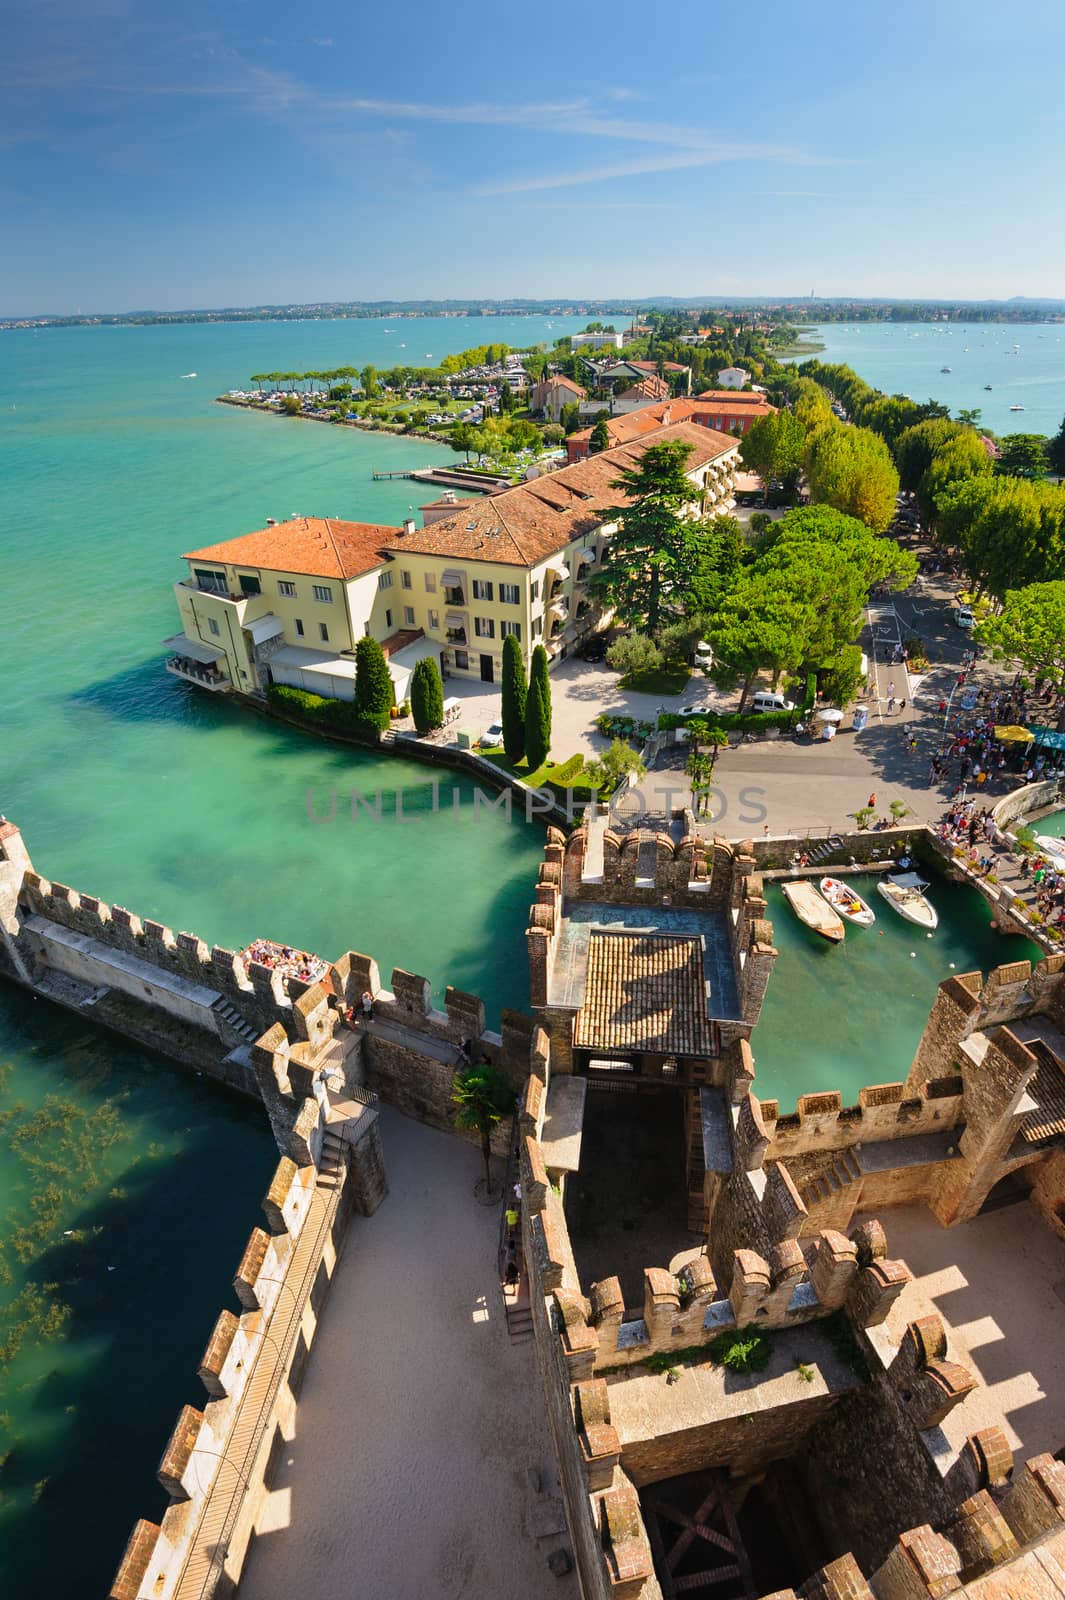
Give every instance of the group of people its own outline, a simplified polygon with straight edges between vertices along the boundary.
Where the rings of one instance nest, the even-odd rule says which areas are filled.
[[[328,971],[328,963],[316,955],[292,947],[279,945],[270,940],[256,940],[244,952],[244,961],[258,963],[277,971],[286,979],[294,979],[307,984],[318,982]]]
[[[1065,927],[1065,875],[1058,860],[1042,854],[1026,854],[1022,857],[1020,868],[1022,877],[1030,880],[1035,891],[1035,900],[1037,909],[1045,924]]]
[[[946,842],[975,854],[981,846],[986,847],[986,853],[977,857],[979,868],[983,873],[989,872],[994,864],[993,848],[1004,842],[1004,836],[996,823],[989,807],[977,808],[976,797],[959,800],[951,805],[939,826],[939,835]]]

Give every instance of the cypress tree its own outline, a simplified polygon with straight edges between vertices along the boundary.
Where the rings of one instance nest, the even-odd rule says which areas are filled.
[[[530,683],[537,681],[541,688],[547,722],[547,741],[550,748],[550,741],[552,710],[552,701],[549,674],[549,658],[544,645],[537,645],[533,650],[530,669]]]
[[[357,642],[354,699],[354,708],[356,717],[381,729],[388,727],[391,708],[394,702],[394,689],[386,658],[380,644],[370,636],[365,636]]]
[[[441,726],[443,719],[443,684],[439,668],[435,657],[426,657],[416,663],[410,682],[410,700],[413,717],[417,731],[421,734]]]
[[[544,646],[537,646],[533,653],[529,685],[525,713],[525,756],[530,773],[539,768],[547,758],[551,744],[551,717],[550,688],[547,680],[548,658]]]
[[[513,764],[519,761],[525,753],[525,718],[527,695],[527,686],[520,644],[514,636],[509,635],[503,640],[502,661],[502,721],[504,750],[508,761]]]

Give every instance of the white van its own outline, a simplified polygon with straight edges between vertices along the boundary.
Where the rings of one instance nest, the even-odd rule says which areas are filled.
[[[760,691],[753,696],[750,705],[750,711],[755,714],[788,711],[794,710],[794,702],[788,700],[780,693],[765,691]]]

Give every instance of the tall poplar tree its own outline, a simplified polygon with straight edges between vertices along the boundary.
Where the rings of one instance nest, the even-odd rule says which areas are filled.
[[[525,711],[525,757],[530,772],[535,771],[546,761],[551,745],[551,710],[547,652],[543,646],[537,646],[533,653]]]

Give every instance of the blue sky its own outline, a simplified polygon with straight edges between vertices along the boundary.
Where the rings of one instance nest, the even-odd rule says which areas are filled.
[[[281,5],[268,0],[37,0],[7,14],[0,63],[0,314],[210,306],[303,300],[471,296],[818,294],[1065,297],[1065,208],[1059,203],[1065,109],[1065,8],[1056,0],[1024,0],[1010,8],[980,0],[761,0],[761,4],[658,10],[645,4],[504,6],[466,1]]]

